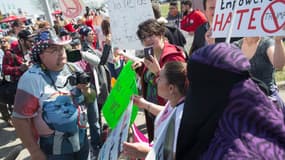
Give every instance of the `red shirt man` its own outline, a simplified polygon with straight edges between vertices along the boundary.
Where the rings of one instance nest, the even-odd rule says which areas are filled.
[[[189,0],[188,0],[186,1],[181,2],[182,6],[183,17],[180,23],[180,25],[181,29],[190,33],[190,34],[194,34],[195,30],[202,24],[208,21],[205,15],[201,11],[197,10],[193,10],[192,7],[192,2]]]
[[[29,53],[31,48],[33,44],[33,35],[27,30],[23,30],[18,33],[18,36],[19,40],[17,41],[12,42],[10,50],[6,50],[3,59],[3,65],[2,63],[3,68],[3,72],[6,78],[9,76],[9,79],[5,79],[12,82],[17,82],[22,74],[27,70],[31,62],[31,59]]]

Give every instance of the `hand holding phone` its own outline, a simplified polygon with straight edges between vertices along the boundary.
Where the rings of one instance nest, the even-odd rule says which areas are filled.
[[[152,61],[151,56],[151,55],[154,56],[154,54],[153,47],[146,47],[148,48],[144,48],[144,55],[147,60]]]
[[[76,62],[81,60],[82,58],[80,51],[81,50],[70,50],[72,51],[68,51],[67,54],[67,61],[70,62]]]

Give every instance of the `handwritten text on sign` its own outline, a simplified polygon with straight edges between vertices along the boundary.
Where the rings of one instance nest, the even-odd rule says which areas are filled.
[[[150,0],[109,0],[108,3],[110,18],[112,37],[112,45],[119,48],[124,49],[141,49],[143,48],[140,41],[137,36],[136,33],[139,24],[144,21],[150,18],[154,18]]]
[[[249,37],[254,36],[285,35],[285,0],[235,0],[231,1],[227,0],[217,0],[216,8],[212,26],[213,32],[213,37],[226,37],[230,27],[231,21],[233,17],[233,10],[235,10],[236,15],[233,26],[233,31],[231,37]]]
[[[75,18],[80,15],[83,14],[84,8],[82,0],[60,0],[59,3],[60,8],[62,11],[64,16],[68,18]]]

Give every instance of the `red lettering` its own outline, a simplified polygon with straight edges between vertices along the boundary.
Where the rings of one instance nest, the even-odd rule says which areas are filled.
[[[218,24],[219,26],[219,30],[221,30],[222,26],[223,19],[224,17],[224,13],[222,13],[220,22],[218,19],[219,14],[216,15],[216,17],[214,27],[214,31],[216,31],[216,28]]]
[[[254,26],[253,27],[252,22],[256,20],[256,18],[254,18],[254,12],[259,10],[262,8],[259,7],[257,8],[253,8],[251,14],[249,21],[248,29],[252,29],[252,30],[256,29],[256,26]]]
[[[243,15],[245,14],[243,13],[249,12],[249,9],[242,9],[244,10],[239,10],[235,13],[238,14],[240,14],[238,25],[238,28],[237,28],[239,31],[241,24]]]
[[[231,23],[232,16],[232,12],[230,12],[227,18],[222,30],[224,30],[226,26],[226,25]]]

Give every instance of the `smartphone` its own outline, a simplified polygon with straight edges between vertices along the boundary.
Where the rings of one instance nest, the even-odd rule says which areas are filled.
[[[67,54],[67,61],[70,62],[76,62],[81,60],[82,58],[80,51],[81,50],[70,50],[72,51],[68,51]]]
[[[150,54],[151,55],[154,56],[154,54],[153,47],[146,47],[148,48],[144,48],[144,57],[149,60],[152,61],[151,58]]]

